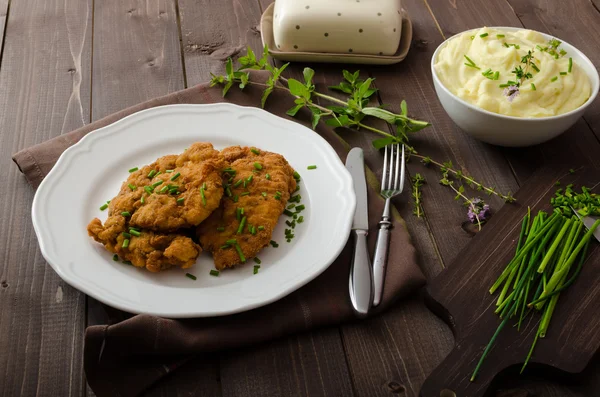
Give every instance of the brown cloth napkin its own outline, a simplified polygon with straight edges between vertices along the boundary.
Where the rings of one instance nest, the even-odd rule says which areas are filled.
[[[91,326],[85,331],[84,365],[89,385],[98,396],[135,396],[194,356],[227,349],[233,349],[274,339],[286,335],[355,319],[348,296],[349,271],[352,254],[351,240],[335,262],[320,276],[302,288],[275,303],[243,313],[222,317],[176,320],[143,315],[133,316],[107,308],[108,313],[117,313],[121,320],[113,325]],[[168,104],[230,102],[247,106],[259,106],[262,90],[251,86],[242,91],[233,88],[224,99],[221,94],[221,88],[203,84],[185,90],[167,95],[129,108],[74,131],[16,153],[13,159],[32,186],[37,187],[53,166],[62,152],[88,133],[140,110]],[[392,233],[383,299],[376,312],[384,310],[397,300],[424,284],[425,280],[416,262],[414,249],[404,226],[397,217]],[[374,249],[377,227],[384,203],[375,190],[369,188],[370,250]],[[295,104],[287,93],[275,91],[267,102],[267,110],[279,116],[289,118],[285,112]],[[336,133],[321,122],[316,131],[328,141],[344,161],[348,150]],[[295,120],[309,126],[309,113],[303,112]],[[251,80],[266,80],[266,75],[261,72],[253,72]]]

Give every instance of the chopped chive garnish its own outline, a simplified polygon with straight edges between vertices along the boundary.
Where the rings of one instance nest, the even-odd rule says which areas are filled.
[[[474,40],[475,36],[473,35],[469,37],[471,38],[469,39]]]
[[[108,207],[108,203],[107,205],[106,203],[102,205],[99,209],[102,211],[106,210]]]
[[[220,273],[219,272],[219,271],[212,269],[211,269],[209,274],[212,276],[218,277]]]
[[[245,196],[250,194],[250,192],[244,192],[239,195],[241,196]]]
[[[276,200],[281,200],[281,196],[276,194],[274,197]]]
[[[255,265],[253,269],[253,274],[257,274],[260,268],[260,266],[259,265]],[[259,261],[258,263],[260,263]]]
[[[247,178],[247,182],[249,183],[252,182],[253,179],[253,175],[251,175]]]
[[[503,34],[497,34],[496,36],[498,39],[503,38],[506,36]]]
[[[141,204],[145,204],[145,197],[142,193],[142,195],[140,199]]]
[[[231,247],[231,246],[226,244],[224,245],[223,245],[219,248],[222,249],[226,249]]]
[[[507,48],[511,47],[505,42],[505,43],[502,44]]]
[[[294,171],[293,176],[296,181],[300,181],[301,177],[299,173],[296,171]]]
[[[128,265],[133,266],[132,262],[130,261],[124,261],[121,263]]]
[[[298,213],[305,209],[305,205],[301,205],[303,204],[299,205],[295,208],[296,212],[297,213]]]
[[[499,78],[499,71],[497,71],[494,73],[493,80],[498,80]]]
[[[233,196],[232,195],[232,193],[230,187],[228,186],[225,190],[226,195],[229,197]]]
[[[136,167],[129,169],[128,172],[131,173],[132,173],[138,170],[139,168],[137,167]]]
[[[242,217],[242,218],[236,234],[241,234],[245,225],[247,217],[246,216]]]
[[[138,237],[142,234],[139,231],[131,229],[130,232],[130,234],[134,236]]]
[[[567,72],[560,72],[560,75],[567,75]]]
[[[184,204],[184,200],[185,200],[182,196],[180,199],[179,197],[176,201],[177,205],[182,205]]]
[[[162,174],[162,171],[159,171],[154,175],[157,176],[159,175]]]
[[[308,170],[312,170],[317,169],[317,166],[315,165],[309,165],[307,168]]]
[[[296,195],[291,197],[291,198],[287,201],[291,203],[294,202],[299,203],[301,199],[301,195],[299,194]]]
[[[227,173],[230,174],[235,175],[236,171],[234,169],[230,168],[227,168],[222,171],[223,173]]]
[[[112,259],[114,260],[112,261],[118,261],[119,259],[118,255],[116,254],[114,254]]]
[[[226,241],[226,244],[231,245],[237,244],[237,240],[235,239],[230,239]]]
[[[480,68],[478,66],[471,64],[464,63],[465,66],[466,64],[466,66],[474,68],[479,70]]]
[[[131,230],[140,231],[140,229],[133,227],[130,226],[129,229]]]
[[[247,180],[243,180],[243,188],[246,188],[247,186]]]
[[[152,194],[153,192],[153,188],[150,186],[145,186],[144,189],[148,194]]]
[[[297,213],[293,215],[293,219],[296,220],[298,217]]]
[[[136,189],[137,188],[136,186],[132,184],[128,184],[128,186],[132,191]]]
[[[235,183],[233,185],[234,188],[240,186],[244,181],[241,179],[239,180]]]
[[[540,72],[540,70],[534,63],[530,63],[530,64],[532,67],[536,72]]]
[[[122,244],[122,248],[128,248],[130,240],[128,239],[124,239]]]
[[[251,231],[250,231],[252,235],[255,235],[256,233],[256,227],[254,226],[252,226]]]
[[[125,211],[121,213],[122,216],[127,217],[131,216],[130,212],[126,211]]]
[[[294,192],[296,192],[300,190],[300,186],[298,184],[294,190]]]
[[[175,170],[168,170],[164,171],[167,173],[171,173]]]
[[[464,55],[464,58],[468,61],[465,63],[463,63],[467,66],[472,67],[478,69],[480,69],[471,58],[470,58],[466,55]]]
[[[187,277],[195,281],[196,279],[197,281],[197,277],[189,273],[186,273],[186,277]]]
[[[295,225],[292,220],[292,222],[291,222],[288,220],[285,221],[285,222],[288,226],[293,228]]]
[[[169,190],[168,186],[163,186],[163,188],[159,190],[159,193],[164,193],[168,190]]]
[[[536,87],[534,83],[531,83],[531,88],[534,92],[536,89]]]
[[[257,155],[261,154],[260,153],[260,151],[255,148],[251,148],[251,152]]]
[[[258,226],[258,230],[260,231],[264,230],[264,226]]]
[[[297,222],[298,223],[303,223],[304,219],[303,216],[299,216],[301,217],[298,217]]]
[[[572,72],[572,68],[573,62],[571,56],[569,59],[568,68],[568,72],[570,73]]]
[[[126,238],[130,238],[131,236],[131,234],[126,232],[123,232],[122,235]]]
[[[232,199],[234,203],[237,203],[239,199],[238,195],[234,195]]]
[[[269,180],[271,179],[271,177],[269,173],[268,172],[265,176],[266,179]]]
[[[244,208],[241,208],[240,211],[241,215],[244,215]]]
[[[262,168],[263,168],[261,164],[257,162],[254,163],[254,168],[257,170],[262,170]]]
[[[482,34],[478,35],[482,38],[484,38],[488,36],[490,34],[487,33]]]
[[[240,208],[236,208],[236,218],[239,222],[241,219],[241,210]]]
[[[202,185],[202,189],[207,190],[207,186],[205,181]]]
[[[147,177],[152,179],[157,173],[157,171],[155,170],[151,170],[147,176]]]
[[[162,184],[164,181],[162,180],[160,180],[156,182],[151,185],[152,188],[155,188]]]
[[[206,206],[207,202],[206,201],[204,190],[203,186],[202,188],[201,186],[200,189],[199,189],[203,205]]]
[[[260,193],[262,194],[262,196],[266,198],[267,197],[267,193],[265,192]]]
[[[499,88],[502,88],[509,87],[510,84],[501,84],[500,83]]]
[[[286,209],[282,212],[287,216],[291,217],[295,214],[294,213],[290,211],[287,209]]]
[[[180,172],[178,172],[169,179],[172,181],[174,181],[181,175]]]
[[[243,263],[245,263],[246,259],[239,245],[239,244],[236,243],[234,246],[240,258],[240,261]]]
[[[295,204],[291,204],[287,206],[287,209],[291,209],[295,207]]]
[[[217,227],[217,228],[216,230],[220,232],[226,231],[225,230],[225,228],[223,227]]]
[[[510,80],[506,82],[508,83],[507,84],[511,85],[515,85],[518,83],[515,81]]]
[[[271,247],[272,245],[275,249],[276,248],[280,245],[278,243],[272,240],[270,241]]]
[[[555,76],[551,79],[551,82],[553,82],[557,80],[558,78],[559,77]]]

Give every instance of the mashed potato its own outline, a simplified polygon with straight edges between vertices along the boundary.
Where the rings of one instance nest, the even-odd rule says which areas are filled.
[[[460,98],[472,104],[489,111],[501,114],[519,117],[544,117],[558,115],[576,109],[585,103],[591,94],[591,83],[585,72],[559,47],[554,50],[540,33],[529,30],[507,31],[487,28],[477,30],[467,31],[450,40],[440,51],[434,65],[437,74],[443,85]],[[522,67],[524,73],[531,73],[531,77],[520,81],[513,72],[518,66]],[[528,51],[532,51],[532,66],[522,62],[524,57],[528,55]],[[514,94],[515,86],[519,82],[518,92]]]

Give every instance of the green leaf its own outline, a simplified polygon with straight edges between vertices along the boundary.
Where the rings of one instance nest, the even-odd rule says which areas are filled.
[[[343,76],[345,79],[347,81],[351,83],[355,81],[356,80],[353,75],[349,71],[345,70],[343,70]]]
[[[305,85],[304,85],[299,81],[295,79],[291,78],[289,79],[288,80],[288,87],[290,91],[292,94],[303,98],[308,99],[310,98],[310,93]]]
[[[287,111],[286,114],[290,115],[290,116],[294,117],[297,113],[304,105],[303,102],[302,104],[298,104]]]
[[[248,83],[249,79],[249,73],[242,73],[240,77],[241,83],[240,81],[239,88],[243,90]]]
[[[353,80],[352,80],[353,82],[357,82],[359,77],[360,71],[361,70],[356,70],[352,76]]]
[[[351,85],[349,83],[345,82],[341,82],[339,85],[335,86],[330,86],[329,88],[333,90],[336,90],[341,91],[347,94],[352,94],[353,90]]]
[[[389,111],[379,108],[369,107],[361,109],[363,114],[382,119],[391,124],[395,123],[396,119],[397,119],[397,115]]]
[[[315,73],[313,69],[306,67],[303,71],[303,75],[307,86],[312,84],[312,80],[314,76]]]
[[[231,80],[227,82],[223,89],[223,90],[222,94],[224,98],[225,96],[233,84],[233,82],[235,81]]]
[[[407,115],[407,104],[405,100],[402,100],[400,107],[401,107],[401,114],[406,117]]]
[[[410,120],[408,126],[408,130],[411,132],[416,132],[426,128],[431,125],[431,124],[427,122]]]
[[[396,141],[396,139],[392,137],[385,137],[387,138],[382,138],[374,140],[372,142],[373,147],[378,150]]]
[[[361,84],[360,85],[358,89],[358,94],[360,98],[365,98],[365,96],[370,87],[371,84],[373,80],[372,78],[369,78],[366,80]]]
[[[326,121],[326,124],[335,128],[338,127],[348,126],[352,124],[352,122],[347,115],[342,115],[336,118],[331,118]]]
[[[276,81],[280,76],[283,71],[288,67],[290,63],[289,62],[279,67],[281,68],[274,68],[273,71],[273,75]]]
[[[233,66],[231,57],[230,56],[227,60],[226,65],[226,72],[228,76],[229,77],[233,78]]]
[[[313,111],[312,116],[312,129],[314,130],[316,127],[321,117],[321,113],[314,113]]]
[[[463,185],[462,184],[459,188],[459,192],[462,193],[464,193],[465,189]]]
[[[262,95],[261,102],[261,107],[264,108],[265,106],[266,101],[268,97],[271,93],[273,91],[273,87],[269,87],[265,89]]]
[[[329,105],[331,106],[327,106],[328,109],[333,111],[336,113],[342,114],[346,113],[347,109],[343,107],[334,105]]]
[[[267,67],[267,64],[270,68],[270,64],[268,62],[268,57],[269,53],[267,44],[266,43],[263,49],[263,53],[261,58],[258,62],[258,65],[262,67]]]
[[[368,89],[364,97],[364,98],[368,98],[370,97],[378,91],[378,90],[374,88],[370,88],[369,91]]]
[[[306,101],[305,100],[304,98],[297,98],[293,101],[297,104],[301,104],[304,105]]]

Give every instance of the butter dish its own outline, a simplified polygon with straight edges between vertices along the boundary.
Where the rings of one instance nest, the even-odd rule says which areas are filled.
[[[377,54],[369,53],[360,53],[356,51],[337,52],[337,51],[322,52],[318,51],[304,51],[299,47],[290,51],[277,47],[273,28],[274,12],[276,8],[276,4],[270,4],[261,17],[260,25],[262,44],[268,46],[270,55],[274,58],[284,61],[311,62],[386,65],[397,63],[405,59],[410,48],[412,37],[412,23],[406,11],[402,9],[394,11],[401,17],[401,21],[398,25],[401,29],[398,35],[399,43],[395,43],[396,49],[391,55],[379,55],[383,47],[377,47]],[[331,32],[323,32],[323,38],[325,34]]]

